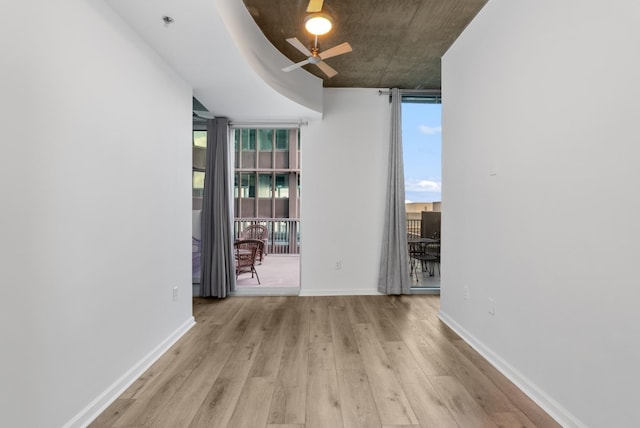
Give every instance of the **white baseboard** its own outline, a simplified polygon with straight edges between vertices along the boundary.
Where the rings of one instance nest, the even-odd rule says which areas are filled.
[[[141,360],[130,369],[74,417],[65,424],[62,428],[82,428],[87,426],[96,418],[111,404],[157,360],[191,328],[195,325],[195,319],[191,316],[189,319]]]
[[[299,296],[338,296],[361,295],[382,295],[384,294],[377,291],[378,290],[360,289],[327,289],[323,288],[319,289],[309,289],[301,288],[300,291]]]
[[[411,290],[411,294],[421,294],[436,295],[440,295],[440,288],[412,288]]]
[[[235,291],[230,294],[233,296],[295,296],[299,295],[299,287],[276,287],[266,286],[262,287],[258,286],[255,287],[243,286],[241,287],[236,287]]]
[[[499,371],[512,382],[562,426],[566,428],[587,428],[587,425],[583,423],[561,405],[542,390],[534,383],[476,338],[445,313],[441,310],[438,318],[454,331]]]
[[[362,295],[386,295],[376,290],[356,289],[307,289],[301,288],[299,296],[339,296]],[[411,290],[411,294],[429,294],[440,295],[440,289],[439,289],[415,288]]]

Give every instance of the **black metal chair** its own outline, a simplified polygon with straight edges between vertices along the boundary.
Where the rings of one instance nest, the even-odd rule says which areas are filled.
[[[427,265],[427,270],[430,276],[434,276],[436,264],[438,269],[438,275],[440,275],[440,241],[439,239],[434,242],[429,242],[425,244],[424,249],[424,256],[429,258],[431,260],[426,261]]]
[[[423,272],[427,272],[431,276],[435,276],[435,266],[438,265],[438,272],[440,275],[440,270],[439,266],[440,260],[440,240],[409,237],[408,240],[410,267],[410,276],[413,277],[415,273],[416,282],[418,279],[417,273],[418,263]]]

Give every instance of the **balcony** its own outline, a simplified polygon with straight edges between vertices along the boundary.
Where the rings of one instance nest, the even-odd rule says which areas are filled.
[[[255,267],[261,280],[259,286],[256,277],[252,278],[250,274],[240,274],[236,283],[236,293],[241,295],[262,294],[268,289],[268,294],[282,294],[286,295],[297,294],[300,284],[300,268],[299,249],[300,245],[299,228],[299,219],[265,218],[236,218],[234,222],[234,238],[236,239],[240,236],[240,232],[249,226],[256,224],[266,226],[268,231],[268,237],[265,249],[265,256],[260,264]]]
[[[238,238],[241,231],[249,225],[258,224],[266,226],[269,232],[266,248],[266,256],[261,264],[256,266],[261,282],[259,286],[255,278],[251,278],[251,274],[242,274],[238,277],[237,284],[238,291],[242,294],[261,294],[267,286],[271,294],[289,294],[296,293],[300,285],[300,248],[299,219],[249,218],[234,219],[234,238]],[[430,290],[439,289],[440,283],[439,268],[433,277],[421,269],[411,277],[412,288],[418,290],[425,289]],[[422,221],[418,220],[407,220],[407,233],[413,236],[420,236]],[[194,283],[198,283],[200,266],[198,241],[194,239]]]
[[[241,273],[238,277],[236,283],[236,294],[244,295],[251,294],[261,295],[265,294],[290,295],[297,295],[300,285],[300,258],[298,254],[268,254],[261,263],[257,264],[255,267],[260,279],[260,284],[258,284],[257,279],[249,273]]]
[[[241,231],[250,225],[257,224],[266,226],[268,230],[268,240],[266,246],[266,254],[299,254],[300,239],[299,232],[299,219],[275,218],[236,218],[234,221],[234,238],[237,239]]]

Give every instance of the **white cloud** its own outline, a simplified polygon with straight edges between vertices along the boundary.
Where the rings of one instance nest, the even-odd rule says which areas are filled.
[[[441,182],[439,182],[428,180],[420,180],[410,179],[405,182],[405,191],[412,192],[441,192]]]
[[[419,128],[420,132],[427,135],[433,135],[440,134],[442,130],[441,126],[433,127],[432,127],[425,125],[420,125]]]

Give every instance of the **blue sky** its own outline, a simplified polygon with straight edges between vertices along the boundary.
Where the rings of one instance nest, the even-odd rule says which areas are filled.
[[[405,198],[407,202],[426,202],[441,201],[441,104],[402,103],[402,130],[404,161],[405,185]]]

